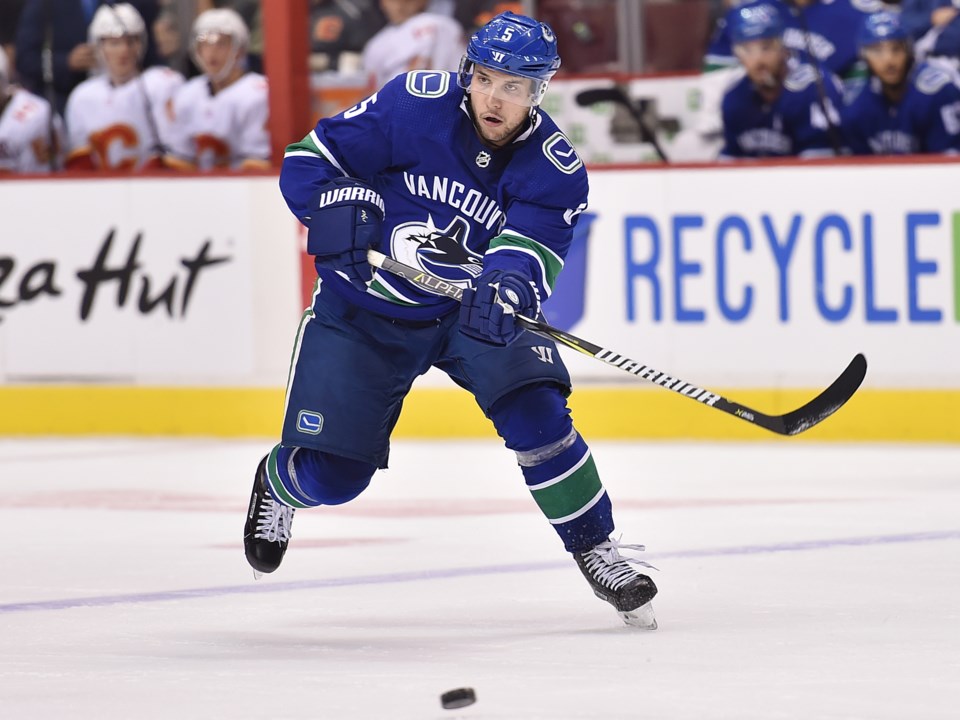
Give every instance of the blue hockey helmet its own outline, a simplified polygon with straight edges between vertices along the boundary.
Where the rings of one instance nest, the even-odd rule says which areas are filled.
[[[539,105],[551,79],[561,64],[554,32],[547,24],[526,16],[507,11],[496,16],[471,36],[461,63],[457,83],[464,89],[470,88],[474,67],[478,65],[497,71],[527,78],[533,81],[527,104],[534,106]]]
[[[910,38],[908,33],[903,27],[897,14],[887,11],[879,11],[868,16],[861,27],[858,39],[858,44],[861,49],[885,41],[899,41],[908,42]]]
[[[729,21],[731,42],[735,45],[755,40],[777,38],[781,38],[785,28],[783,19],[777,7],[767,2],[756,2],[743,5],[734,10]]]

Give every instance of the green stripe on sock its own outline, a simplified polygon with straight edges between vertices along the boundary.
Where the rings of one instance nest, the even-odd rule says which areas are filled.
[[[590,456],[579,468],[561,481],[539,489],[531,489],[531,493],[544,515],[551,521],[572,515],[585,508],[603,489],[593,458]]]
[[[271,491],[276,499],[283,504],[296,508],[301,509],[309,507],[296,499],[289,493],[283,485],[278,473],[277,466],[277,458],[280,445],[276,445],[271,451],[267,463],[267,476]]]

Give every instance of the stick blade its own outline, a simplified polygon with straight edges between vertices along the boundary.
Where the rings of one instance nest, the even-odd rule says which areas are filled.
[[[816,425],[834,413],[848,401],[861,385],[867,371],[867,362],[863,353],[858,353],[841,374],[828,388],[803,406],[782,416],[783,424],[782,435],[796,435]]]
[[[629,100],[624,94],[622,90],[616,87],[605,87],[603,88],[592,88],[578,92],[575,98],[578,105],[586,107],[597,103],[606,102],[611,102],[623,104],[628,104]]]

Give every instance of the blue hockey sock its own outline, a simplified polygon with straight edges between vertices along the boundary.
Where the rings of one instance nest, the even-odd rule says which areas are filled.
[[[307,448],[277,445],[271,451],[267,460],[267,475],[269,490],[273,499],[282,504],[297,508],[342,504],[356,498],[368,485],[377,467],[371,464]]]
[[[541,510],[561,538],[567,551],[574,553],[587,551],[607,539],[613,530],[612,508],[610,500],[602,484],[589,448],[576,431],[572,429],[571,444],[554,456],[532,465],[525,465],[525,457],[530,458],[534,453],[517,453],[527,486]]]
[[[522,387],[499,400],[489,413],[507,447],[515,451],[527,485],[539,507],[557,532],[569,552],[583,552],[608,539],[614,528],[610,500],[602,485],[590,450],[573,426],[563,394],[556,385],[546,383]]]

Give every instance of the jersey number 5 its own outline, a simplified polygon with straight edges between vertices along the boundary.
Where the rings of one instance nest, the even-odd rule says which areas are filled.
[[[374,94],[352,107],[343,112],[343,118],[348,119],[358,116],[367,110],[369,106],[377,101],[378,92]]]

